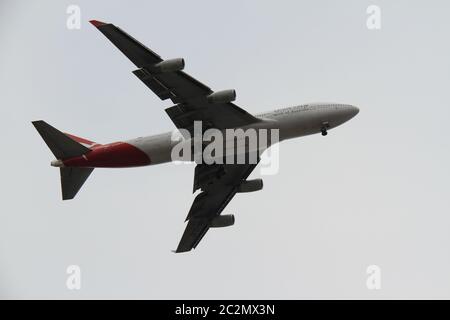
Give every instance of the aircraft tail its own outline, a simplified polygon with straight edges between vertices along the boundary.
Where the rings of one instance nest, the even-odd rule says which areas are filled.
[[[51,163],[55,166],[60,166],[60,170],[62,194],[62,199],[66,200],[74,198],[77,193],[94,169],[92,168],[86,168],[64,167],[62,161],[66,159],[83,155],[92,150],[87,145],[92,146],[96,144],[88,140],[71,135],[63,133],[45,122],[41,120],[38,121],[33,121],[32,123],[49,148],[55,156],[57,160]]]

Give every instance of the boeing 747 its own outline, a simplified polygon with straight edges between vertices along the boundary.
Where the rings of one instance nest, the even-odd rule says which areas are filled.
[[[102,144],[59,131],[42,120],[34,121],[33,124],[56,158],[50,165],[60,168],[62,195],[63,200],[72,199],[95,168],[120,168],[153,165],[174,161],[173,148],[181,142],[193,148],[196,134],[196,123],[202,123],[200,135],[209,129],[217,129],[220,133],[230,129],[255,130],[278,130],[277,141],[270,140],[263,148],[258,144],[255,150],[245,149],[247,153],[256,152],[255,161],[249,161],[249,154],[245,154],[247,160],[240,163],[217,161],[210,163],[196,161],[195,155],[188,158],[196,163],[194,178],[194,192],[199,191],[186,218],[187,226],[175,252],[186,252],[196,247],[211,227],[226,227],[234,224],[234,215],[221,215],[227,205],[237,193],[258,191],[263,188],[262,179],[246,180],[259,161],[261,153],[276,142],[318,133],[324,136],[332,129],[353,118],[360,111],[357,107],[348,104],[330,103],[314,103],[297,106],[257,115],[252,115],[232,102],[237,98],[234,90],[214,91],[183,71],[185,64],[182,58],[165,60],[122,30],[113,24],[92,20],[90,22],[120,50],[137,68],[133,73],[152,91],[162,100],[169,99],[175,104],[165,110],[177,129],[181,134],[177,140],[172,132],[124,141]],[[207,145],[200,143],[200,147],[203,151]]]

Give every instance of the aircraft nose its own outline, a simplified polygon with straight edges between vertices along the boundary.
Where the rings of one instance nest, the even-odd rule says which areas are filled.
[[[348,105],[347,108],[351,118],[352,118],[358,114],[359,112],[359,108],[355,106],[351,105]]]

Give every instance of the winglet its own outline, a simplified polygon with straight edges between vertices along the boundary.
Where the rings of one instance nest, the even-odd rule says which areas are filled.
[[[106,23],[101,21],[95,20],[90,20],[89,22],[93,25],[98,28],[99,27],[108,24]]]

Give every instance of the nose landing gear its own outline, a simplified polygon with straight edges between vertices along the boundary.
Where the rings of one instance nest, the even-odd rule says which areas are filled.
[[[327,134],[327,130],[329,127],[329,123],[327,122],[323,122],[321,128],[321,132],[322,136],[326,136]]]

